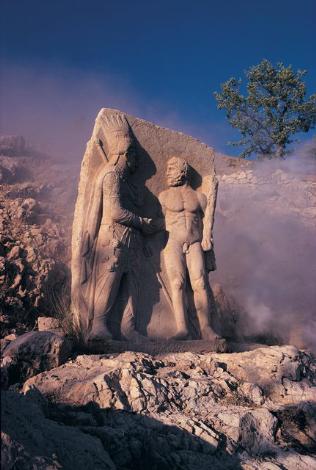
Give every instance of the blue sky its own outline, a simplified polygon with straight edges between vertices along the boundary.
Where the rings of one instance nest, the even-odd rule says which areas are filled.
[[[2,102],[1,121],[2,131],[8,133],[21,133],[45,146],[47,151],[68,154],[81,154],[92,127],[98,109],[102,107],[116,107],[144,118],[195,135],[223,152],[232,154],[237,152],[226,145],[227,140],[237,137],[227,123],[224,112],[217,110],[212,92],[219,89],[220,83],[232,76],[241,77],[245,69],[265,58],[275,62],[281,61],[294,67],[309,70],[306,79],[309,94],[316,92],[315,35],[316,1],[271,0],[259,1],[241,0],[211,1],[161,0],[157,2],[146,1],[98,0],[83,1],[79,0],[1,0],[1,66],[0,97]]]

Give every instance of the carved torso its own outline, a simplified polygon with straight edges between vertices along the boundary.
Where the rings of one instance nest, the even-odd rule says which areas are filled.
[[[137,195],[134,187],[132,187],[124,176],[114,167],[109,166],[109,170],[105,175],[103,180],[102,193],[103,202],[102,207],[102,215],[99,233],[99,239],[110,239],[111,243],[119,243],[130,247],[139,241],[140,235],[139,230],[139,219],[135,214],[135,207],[137,203]]]
[[[180,186],[172,187],[161,193],[159,198],[165,215],[166,229],[169,233],[169,237],[181,243],[191,244],[202,240],[203,230],[203,217],[206,204],[206,199],[205,195],[194,190],[188,185],[184,185]]]

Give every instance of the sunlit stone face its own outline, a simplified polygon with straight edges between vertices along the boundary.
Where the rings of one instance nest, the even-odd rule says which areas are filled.
[[[167,166],[166,177],[167,175],[167,183],[170,187],[183,185],[186,181],[187,177],[187,165],[186,161],[180,158],[174,157],[168,161]]]

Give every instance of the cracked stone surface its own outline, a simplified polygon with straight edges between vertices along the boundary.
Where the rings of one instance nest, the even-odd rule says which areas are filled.
[[[67,360],[71,353],[73,345],[71,341],[62,334],[56,334],[50,331],[33,331],[22,335],[7,344],[1,355],[1,380],[2,388],[6,388],[12,384],[24,382],[28,378],[34,376],[40,372],[48,370],[61,365]]]
[[[146,468],[142,462],[143,455],[153,468],[210,468],[277,469],[309,469],[316,465],[315,453],[315,362],[311,354],[290,346],[257,348],[248,352],[228,354],[211,353],[197,354],[188,352],[151,356],[147,354],[130,352],[112,355],[81,355],[61,366],[26,380],[23,390],[26,395],[38,393],[47,400],[47,419],[73,427],[101,441],[117,469]]]

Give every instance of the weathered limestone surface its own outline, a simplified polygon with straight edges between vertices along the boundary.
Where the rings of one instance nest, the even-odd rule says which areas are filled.
[[[45,331],[58,330],[62,332],[62,327],[61,322],[59,319],[51,317],[38,317],[37,321],[38,327],[38,331]]]
[[[316,463],[311,455],[315,450],[315,363],[311,355],[290,346],[279,347],[275,346],[242,353],[226,354],[207,353],[203,354],[185,353],[151,355],[128,352],[116,355],[83,355],[59,367],[31,378],[24,384],[24,392],[28,393],[35,388],[56,407],[54,417],[58,421],[78,427],[86,433],[99,438],[118,469],[129,468],[145,468],[142,458],[154,468],[206,469],[210,468],[255,469],[311,469]]]
[[[72,342],[64,336],[48,331],[40,331],[42,332],[33,331],[22,335],[8,344],[4,349],[2,353],[1,364],[1,373],[6,379],[3,385],[7,386],[18,382],[20,383],[38,373],[47,370],[57,367],[65,362],[69,358],[72,348]]]

